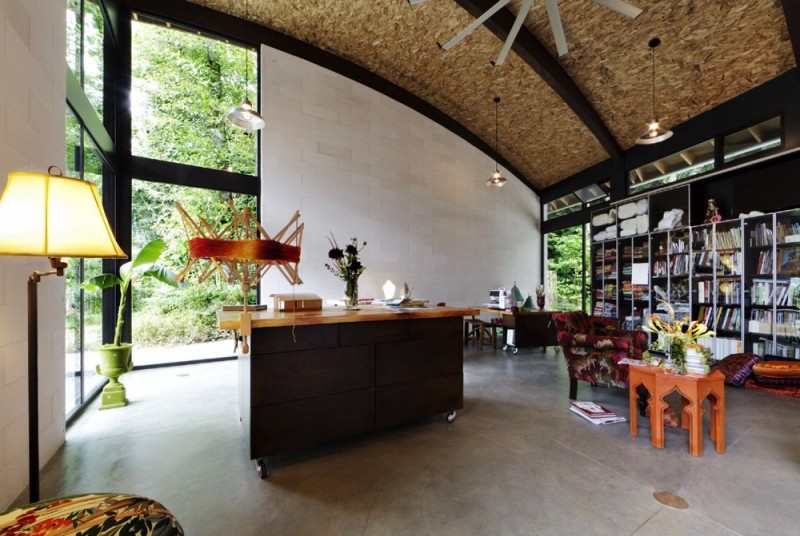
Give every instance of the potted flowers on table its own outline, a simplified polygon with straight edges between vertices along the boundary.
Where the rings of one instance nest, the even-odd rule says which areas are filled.
[[[348,245],[343,249],[339,247],[334,237],[328,238],[331,245],[328,255],[332,262],[325,265],[328,270],[345,282],[345,302],[346,308],[353,310],[358,308],[358,280],[365,269],[359,258],[359,254],[367,244],[366,240],[360,244],[357,238],[353,237]]]
[[[689,372],[708,373],[711,350],[697,343],[699,338],[715,335],[713,331],[703,323],[697,320],[691,321],[687,315],[681,320],[675,320],[675,311],[671,304],[663,300],[658,300],[667,307],[669,319],[665,320],[654,314],[649,316],[646,330],[658,335],[658,340],[653,343],[652,349],[665,351],[674,373],[683,374],[687,372],[687,355],[689,358]]]

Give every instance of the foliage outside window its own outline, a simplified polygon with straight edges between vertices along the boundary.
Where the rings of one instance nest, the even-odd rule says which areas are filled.
[[[147,356],[159,348],[206,343],[228,338],[229,334],[219,330],[216,325],[216,311],[224,304],[242,304],[240,285],[227,283],[217,272],[202,284],[192,283],[191,278],[186,286],[176,289],[148,279],[141,280],[132,290],[132,339],[137,345],[136,365],[148,364],[151,358]],[[161,238],[168,244],[162,256],[162,263],[177,273],[188,263],[188,236],[175,206],[177,199],[190,215],[200,215],[211,223],[219,221],[223,226],[231,220],[228,199],[233,198],[237,211],[248,207],[256,213],[257,198],[253,196],[139,180],[133,180],[133,213],[132,230],[133,250],[137,250],[152,239]],[[181,357],[172,352],[162,360],[179,361]],[[189,357],[195,359],[202,357],[202,352],[195,348]],[[249,296],[249,303],[256,303],[256,293],[254,289]],[[227,353],[232,352],[232,347],[226,346]]]
[[[546,235],[547,249],[547,288],[549,304],[548,308],[560,310],[583,310],[583,291],[587,278],[583,266],[584,251],[587,246],[584,241],[584,235],[582,226],[576,226],[557,231],[551,232]]]
[[[94,372],[97,361],[96,349],[102,344],[102,303],[100,295],[84,293],[79,286],[86,278],[102,273],[102,260],[69,258],[66,273],[66,337],[65,341],[66,363],[66,411],[68,415],[87,399],[91,391],[99,385],[103,379]],[[102,191],[103,164],[97,155],[97,149],[83,130],[72,112],[68,107],[66,118],[66,166],[65,175],[82,179],[94,183]]]
[[[178,29],[141,21],[132,21],[132,86],[131,90],[132,134],[132,152],[139,156],[219,170],[255,175],[257,158],[257,136],[252,132],[239,128],[225,119],[225,114],[247,97],[257,110],[257,52],[219,40]]]
[[[80,82],[88,99],[100,117],[103,117],[103,63],[104,59],[103,46],[105,28],[101,6],[97,0],[67,0],[66,23],[67,42],[66,47],[67,64]]]

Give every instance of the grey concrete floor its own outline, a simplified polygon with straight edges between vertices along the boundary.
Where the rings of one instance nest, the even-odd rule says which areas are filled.
[[[178,517],[189,535],[391,535],[761,535],[797,534],[800,518],[800,400],[731,387],[726,388],[726,454],[718,455],[706,432],[703,457],[689,457],[687,432],[668,428],[665,449],[654,449],[649,443],[649,422],[641,418],[639,437],[630,437],[627,424],[596,426],[569,412],[564,358],[551,348],[546,353],[522,349],[517,356],[491,349],[477,350],[470,346],[465,353],[465,407],[450,426],[443,417],[276,457],[271,478],[260,480],[247,456],[236,406],[236,365],[233,361],[133,372],[123,377],[132,404],[125,408],[98,412],[96,402],[68,430],[66,445],[42,472],[43,497],[89,492],[117,491],[144,495],[161,501]],[[578,398],[595,400],[627,416],[627,391],[579,384]],[[673,509],[652,498],[656,491],[671,491],[688,501],[688,509]]]

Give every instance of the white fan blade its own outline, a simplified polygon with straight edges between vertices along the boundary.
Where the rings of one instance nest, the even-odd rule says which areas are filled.
[[[494,65],[498,66],[502,66],[518,33],[526,17],[532,6],[533,0],[523,0],[514,23],[509,33],[502,49]]]
[[[558,8],[557,0],[546,0],[546,8],[548,15],[550,25],[554,38],[559,57],[563,57],[568,53],[568,49],[560,15]]]
[[[494,14],[508,4],[512,0],[499,0],[495,5],[485,12],[457,35],[441,47],[445,52],[460,42],[486,21]]]
[[[631,19],[636,19],[641,14],[643,10],[623,0],[592,0],[596,3],[625,16]]]

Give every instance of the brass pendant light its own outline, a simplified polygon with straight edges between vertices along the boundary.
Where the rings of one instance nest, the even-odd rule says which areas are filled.
[[[495,170],[486,183],[486,186],[495,187],[503,187],[508,180],[500,174],[498,166],[497,160],[495,157]],[[500,100],[500,96],[494,97],[495,109],[495,144],[494,149],[496,154],[498,147],[498,107]]]
[[[674,134],[671,130],[661,127],[657,118],[655,110],[655,49],[662,43],[658,37],[655,37],[649,41],[648,45],[651,49],[652,53],[652,118],[647,130],[636,139],[636,144],[645,145],[653,144],[661,142],[669,138]]]
[[[245,97],[240,106],[233,108],[225,117],[236,126],[248,130],[257,130],[261,129],[265,126],[265,122],[261,116],[253,107],[251,102],[248,97],[249,69],[248,52],[247,48],[244,48],[245,62]],[[248,19],[248,5],[246,1],[245,6],[245,19]]]

